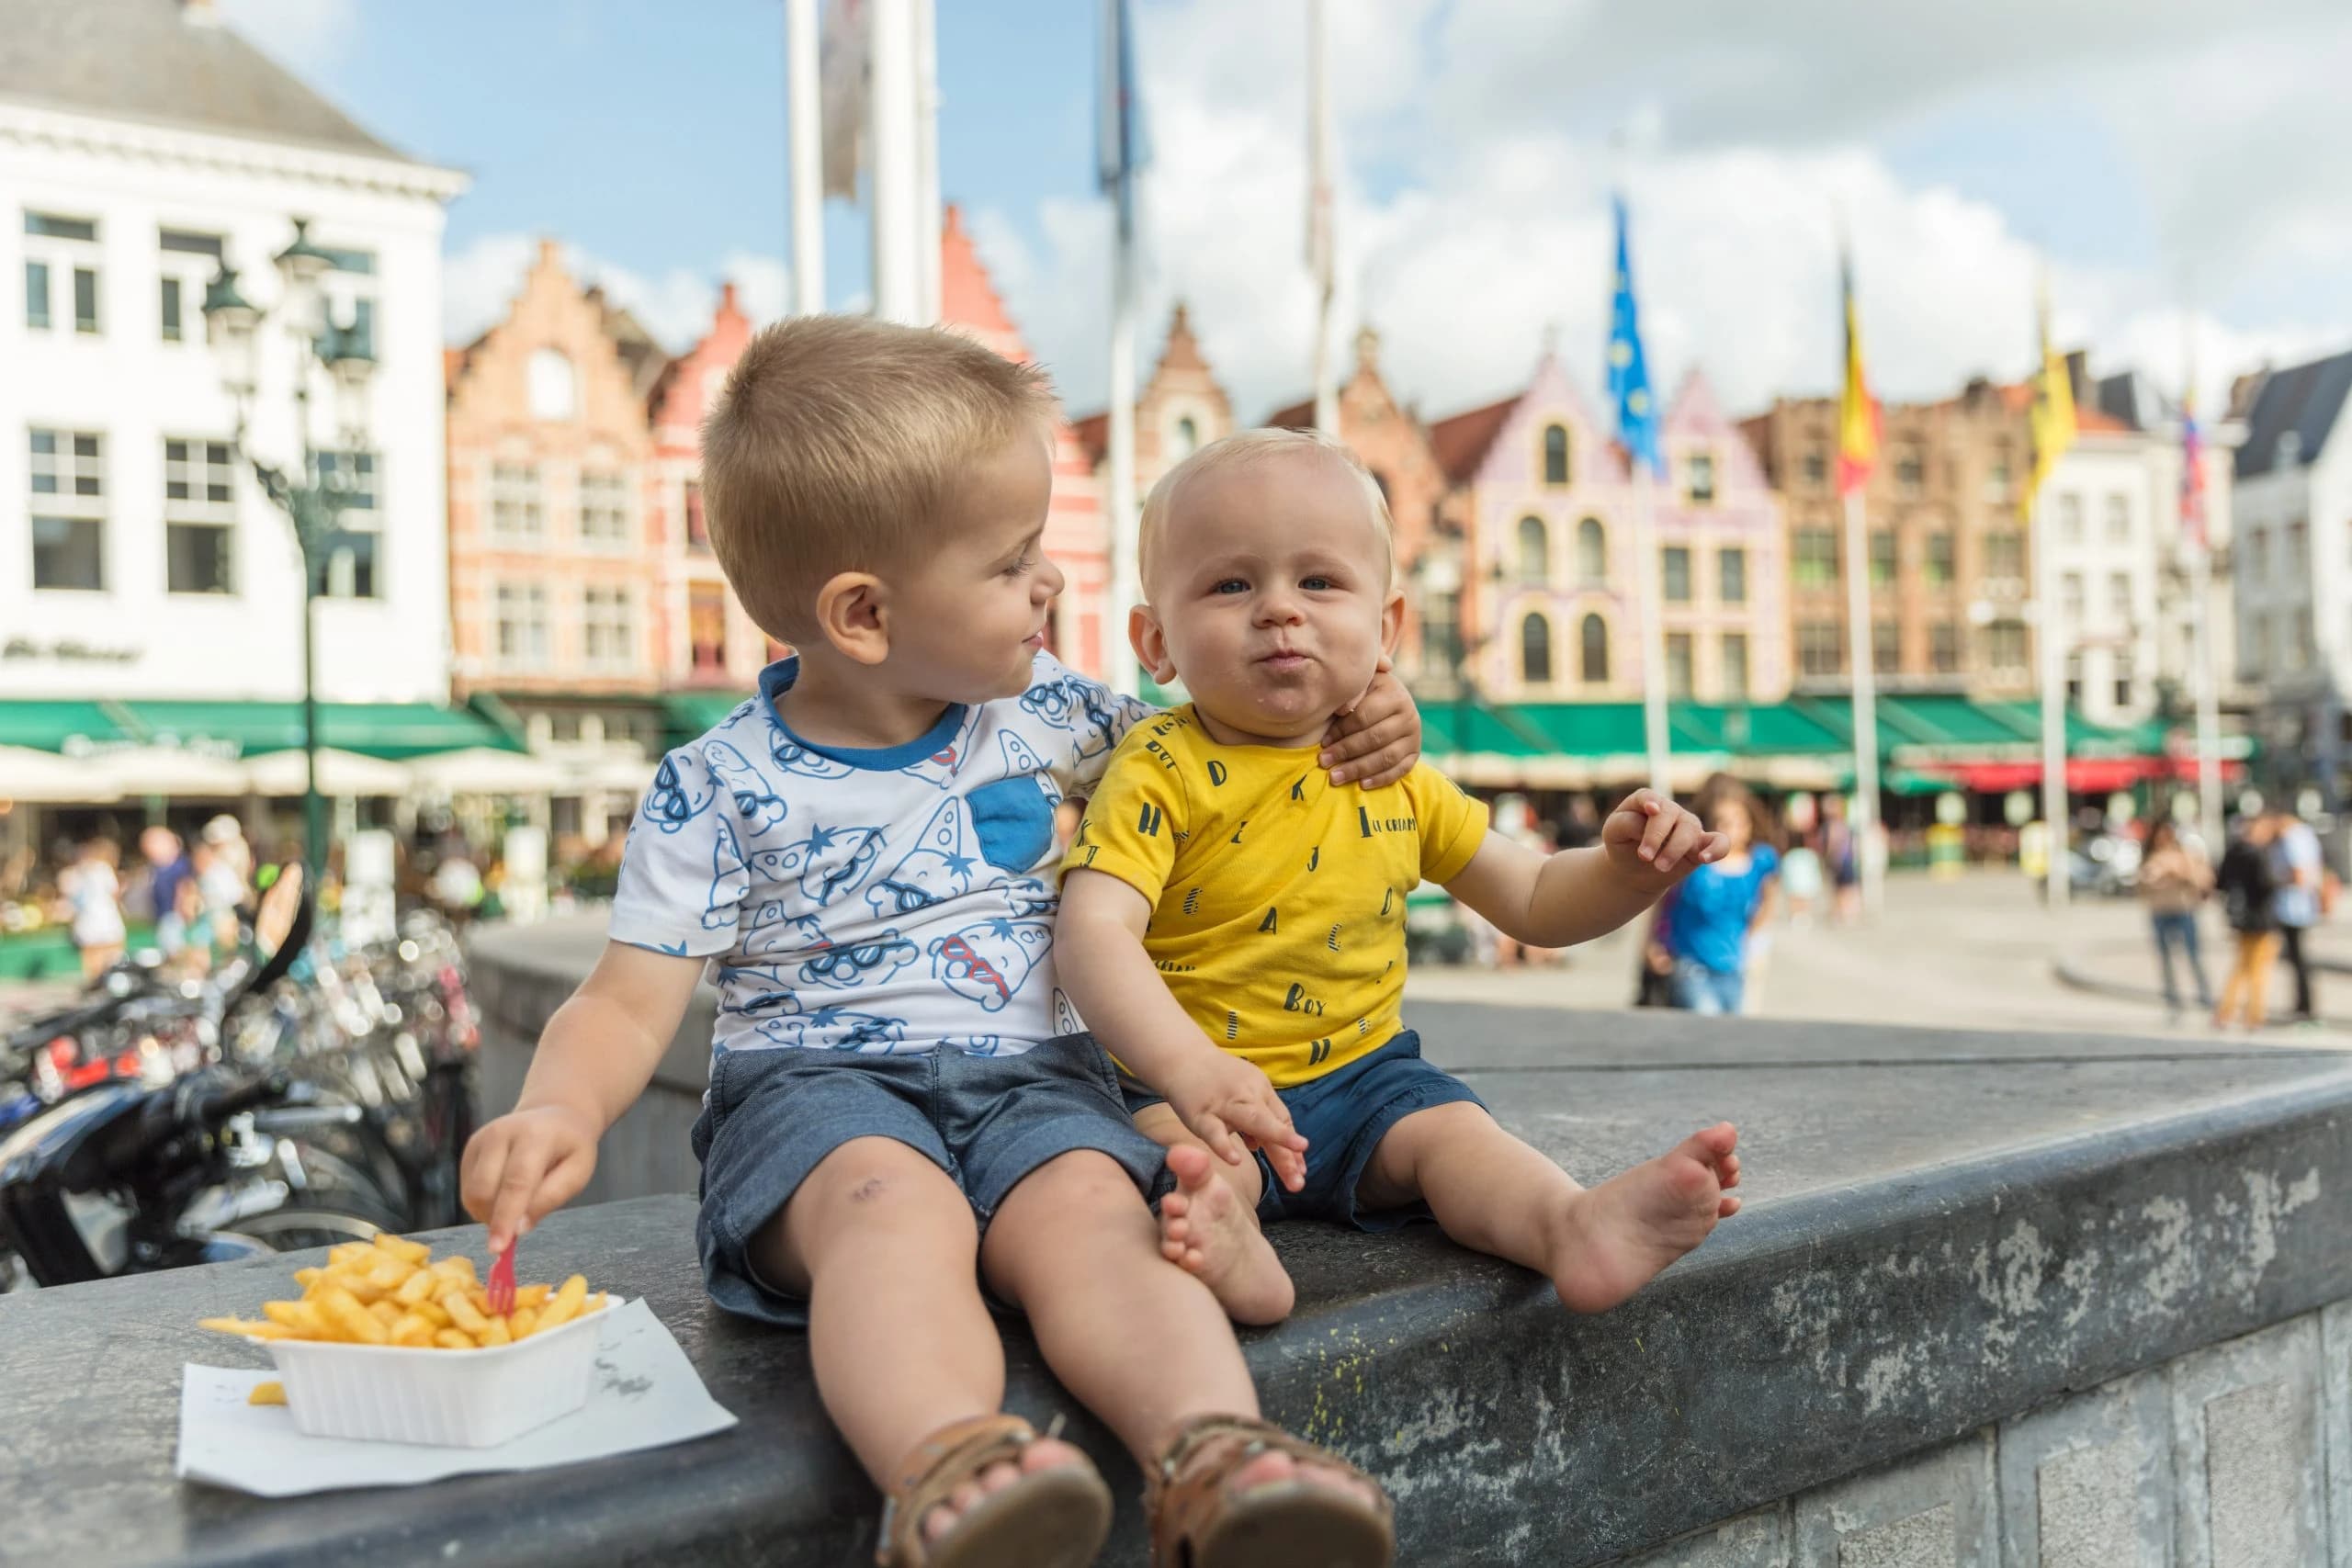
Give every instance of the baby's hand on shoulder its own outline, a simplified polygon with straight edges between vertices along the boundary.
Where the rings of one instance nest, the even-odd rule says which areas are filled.
[[[1646,787],[1629,795],[1604,821],[1601,840],[1612,868],[1624,876],[1655,885],[1671,884],[1698,866],[1723,859],[1729,843],[1723,834],[1707,831],[1696,814]]]

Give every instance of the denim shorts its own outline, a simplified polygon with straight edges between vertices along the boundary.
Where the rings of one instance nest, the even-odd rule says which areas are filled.
[[[1278,1090],[1296,1130],[1309,1140],[1305,1184],[1297,1193],[1283,1188],[1262,1153],[1257,1156],[1262,1184],[1258,1213],[1262,1223],[1302,1218],[1325,1219],[1368,1232],[1383,1232],[1432,1217],[1425,1202],[1365,1213],[1357,1205],[1357,1190],[1380,1140],[1404,1117],[1428,1107],[1453,1102],[1483,1103],[1465,1083],[1422,1059],[1418,1032],[1406,1029],[1374,1051],[1320,1077]],[[1129,1081],[1122,1087],[1130,1113],[1162,1101],[1163,1098]]]
[[[983,1230],[1019,1181],[1055,1157],[1077,1150],[1100,1150],[1126,1170],[1148,1202],[1173,1187],[1159,1146],[1136,1131],[1122,1105],[1114,1069],[1090,1034],[1050,1039],[1020,1055],[978,1057],[950,1047],[894,1055],[785,1048],[718,1053],[713,1062],[709,1093],[691,1136],[702,1170],[697,1243],[707,1291],[718,1306],[741,1315],[793,1327],[807,1324],[807,1303],[758,1279],[747,1246],[827,1156],[854,1138],[889,1137],[924,1155],[958,1184]]]

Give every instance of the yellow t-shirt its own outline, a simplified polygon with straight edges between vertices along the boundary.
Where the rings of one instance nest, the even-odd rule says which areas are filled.
[[[1396,1033],[1405,975],[1406,897],[1424,880],[1448,882],[1465,867],[1486,835],[1487,809],[1425,762],[1401,782],[1375,791],[1331,784],[1313,749],[1220,745],[1208,736],[1190,705],[1137,724],[1113,756],[1063,865],[1116,875],[1155,906],[1144,944],[1174,997],[1211,1039],[1254,1063],[1280,1088],[1315,1079],[1382,1045]]]

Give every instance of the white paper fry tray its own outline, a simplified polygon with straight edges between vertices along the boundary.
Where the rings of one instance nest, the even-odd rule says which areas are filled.
[[[276,1363],[296,1428],[311,1436],[471,1448],[495,1446],[580,1409],[587,1401],[598,1342],[600,1311],[507,1346],[470,1350],[374,1346],[287,1339],[255,1339]]]

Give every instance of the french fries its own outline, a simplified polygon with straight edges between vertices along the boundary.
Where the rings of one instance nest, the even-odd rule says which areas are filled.
[[[282,1382],[275,1381],[266,1381],[254,1384],[249,1394],[247,1402],[249,1405],[285,1405],[288,1400]]]
[[[574,1274],[557,1286],[541,1283],[517,1287],[515,1308],[508,1314],[492,1314],[474,1263],[464,1256],[434,1260],[424,1244],[380,1234],[370,1242],[350,1242],[330,1248],[326,1266],[295,1270],[302,1293],[299,1300],[266,1302],[260,1318],[214,1317],[201,1320],[201,1327],[261,1339],[292,1339],[417,1348],[475,1349],[511,1344],[592,1314],[609,1303],[605,1292],[590,1293],[584,1277]],[[274,1401],[263,1396],[275,1383],[258,1386],[252,1403],[283,1403],[282,1390]]]

